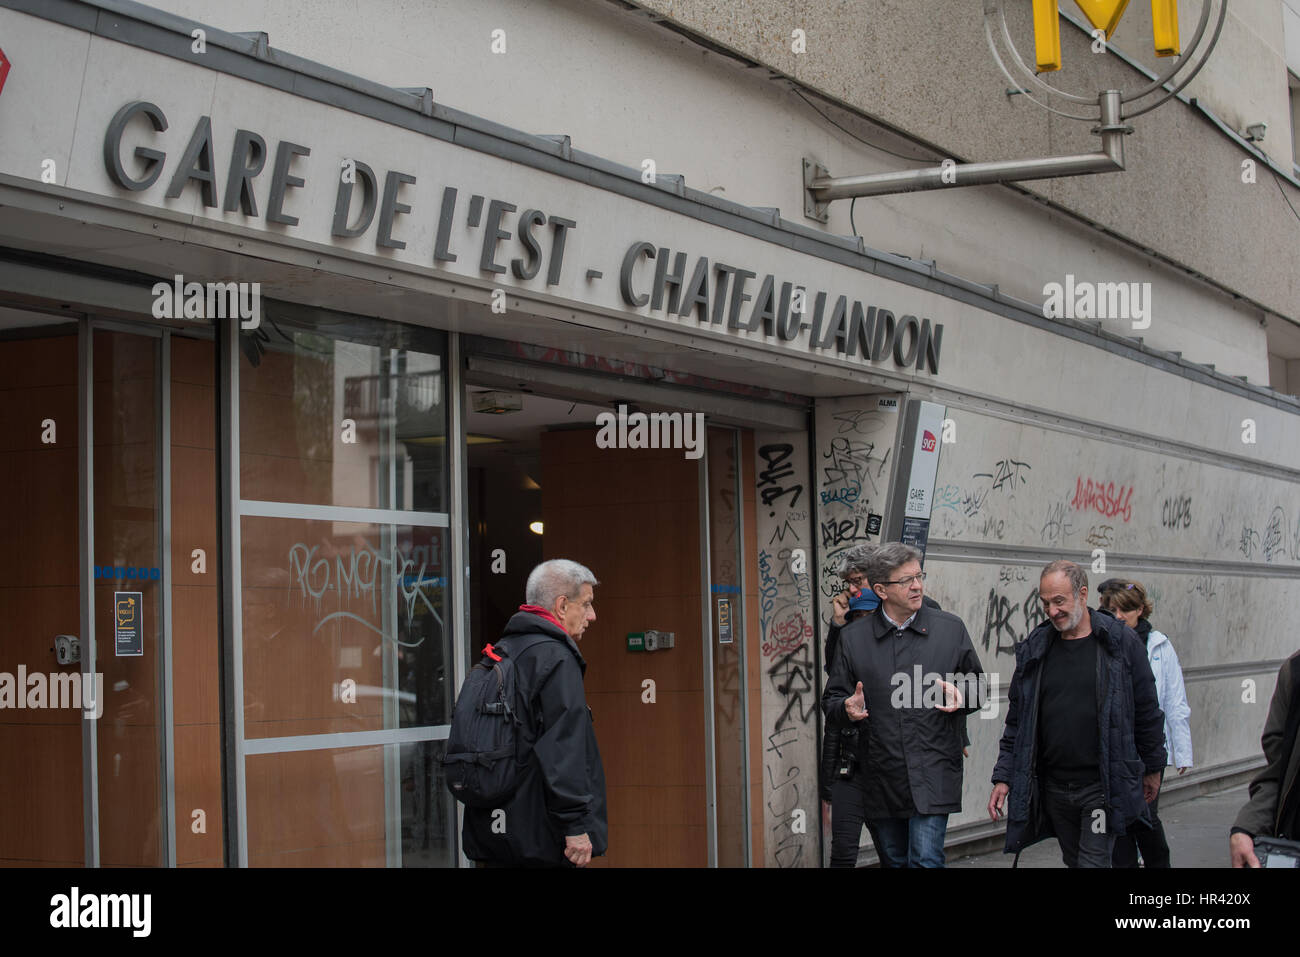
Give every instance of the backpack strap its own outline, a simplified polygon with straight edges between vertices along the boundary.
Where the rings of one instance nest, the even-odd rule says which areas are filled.
[[[546,641],[554,641],[554,637],[544,634],[536,633],[531,635],[519,636],[510,636],[500,639],[496,643],[487,645],[483,650],[485,654],[497,661],[501,660],[499,652],[504,651],[506,655],[517,660],[528,650]]]
[[[501,660],[501,653],[518,662],[527,651],[543,643],[556,640],[552,636],[540,633],[535,633],[530,635],[518,636],[511,636],[500,639],[494,644],[487,645],[484,649],[485,655],[498,661]],[[543,725],[542,714],[539,708],[534,714],[535,725],[539,732]]]

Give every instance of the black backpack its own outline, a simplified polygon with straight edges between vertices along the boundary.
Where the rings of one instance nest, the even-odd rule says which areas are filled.
[[[498,808],[513,795],[517,787],[521,765],[519,728],[524,724],[520,709],[527,706],[518,693],[516,660],[533,646],[552,639],[544,635],[525,636],[516,643],[513,638],[504,639],[508,644],[486,645],[483,656],[467,675],[456,703],[445,753],[442,762],[446,784],[453,796],[468,807]],[[541,728],[540,714],[534,726]]]

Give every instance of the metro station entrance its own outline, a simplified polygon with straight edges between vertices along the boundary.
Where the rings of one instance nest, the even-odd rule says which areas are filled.
[[[442,783],[439,761],[462,668],[522,601],[525,575],[542,558],[573,557],[597,573],[597,619],[581,647],[590,664],[586,688],[607,770],[612,849],[601,866],[743,866],[763,858],[758,655],[749,653],[757,634],[753,436],[736,417],[697,413],[689,448],[600,447],[597,420],[619,404],[597,394],[530,388],[510,414],[474,405],[476,394],[503,386],[451,370],[442,332],[268,302],[260,334],[201,324],[183,327],[0,305],[0,563],[0,753],[0,866],[455,866],[456,808]],[[628,411],[696,416],[670,389],[660,405],[643,400]],[[223,419],[237,426],[224,456],[217,426]],[[646,633],[673,637],[646,651]],[[454,542],[463,529],[468,550],[458,559]],[[453,583],[469,580],[467,603]]]
[[[584,684],[607,777],[610,850],[593,866],[744,866],[762,858],[761,829],[751,827],[751,804],[761,800],[761,781],[751,770],[749,715],[757,715],[757,660],[746,652],[754,581],[744,578],[746,548],[753,549],[752,432],[707,424],[701,412],[698,449],[603,447],[600,426],[617,417],[620,403],[583,396],[507,389],[469,379],[467,421],[471,662],[523,601],[528,572],[543,559],[568,558],[588,566],[597,578],[596,615],[579,648],[589,664]],[[671,646],[645,651],[647,633],[671,634]],[[621,405],[629,420],[670,407]]]

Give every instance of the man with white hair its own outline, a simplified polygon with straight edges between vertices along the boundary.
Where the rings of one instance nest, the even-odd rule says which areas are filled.
[[[511,659],[514,668],[520,763],[519,784],[511,797],[498,808],[465,807],[463,836],[466,856],[475,861],[508,866],[586,866],[593,856],[601,856],[607,849],[607,816],[604,772],[583,687],[586,664],[576,644],[595,617],[592,587],[598,583],[591,570],[571,560],[553,559],[535,567],[526,582],[526,602],[508,622],[499,641],[484,648],[485,664]]]

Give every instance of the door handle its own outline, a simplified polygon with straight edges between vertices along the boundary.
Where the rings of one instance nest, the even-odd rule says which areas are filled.
[[[79,637],[70,635],[56,635],[54,650],[58,664],[65,665],[81,662],[81,649]]]

